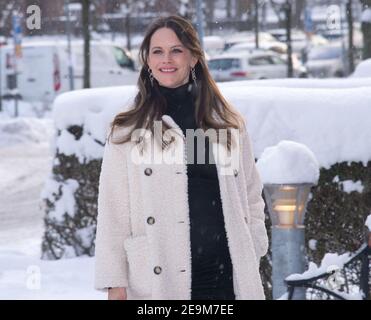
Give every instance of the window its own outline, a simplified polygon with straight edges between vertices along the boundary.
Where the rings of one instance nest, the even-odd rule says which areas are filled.
[[[309,52],[308,59],[311,60],[318,60],[335,59],[340,58],[342,54],[342,48],[340,47],[315,47]]]
[[[132,61],[121,48],[117,47],[112,47],[113,49],[115,58],[120,67],[124,68],[129,67],[129,68],[133,68],[134,66]]]
[[[227,58],[225,59],[220,59],[210,60],[208,65],[211,70],[228,70],[233,69],[240,68],[240,60],[238,59]]]
[[[272,61],[269,56],[260,56],[258,57],[250,58],[249,61],[249,65],[256,66],[271,65],[272,63]]]
[[[283,61],[280,57],[274,56],[270,56],[270,58],[272,62],[272,64],[279,65],[281,65],[286,64],[284,60]]]

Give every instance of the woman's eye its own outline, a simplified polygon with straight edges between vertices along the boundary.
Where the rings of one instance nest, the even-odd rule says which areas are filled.
[[[158,54],[162,52],[160,50],[156,50],[151,53],[156,54]]]
[[[177,53],[181,53],[182,51],[179,49],[174,49],[173,52]]]

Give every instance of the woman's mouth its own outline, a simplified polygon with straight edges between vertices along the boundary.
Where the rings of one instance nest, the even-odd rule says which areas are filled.
[[[174,68],[160,68],[160,70],[159,68],[160,72],[165,73],[172,73],[176,71],[178,69]]]

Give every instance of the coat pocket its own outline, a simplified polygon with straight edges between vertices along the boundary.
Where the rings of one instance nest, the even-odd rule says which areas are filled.
[[[139,296],[146,296],[151,294],[152,285],[151,280],[151,273],[149,257],[149,248],[148,241],[146,236],[138,236],[136,237],[132,237],[125,240],[124,245],[127,256],[128,264],[128,279],[130,288]]]

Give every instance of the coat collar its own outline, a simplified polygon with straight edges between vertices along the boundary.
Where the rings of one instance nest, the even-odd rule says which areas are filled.
[[[171,129],[177,129],[174,132],[181,136],[184,140],[185,138],[185,137],[181,129],[177,123],[173,120],[173,118],[168,115],[164,115],[163,114],[162,119]]]

